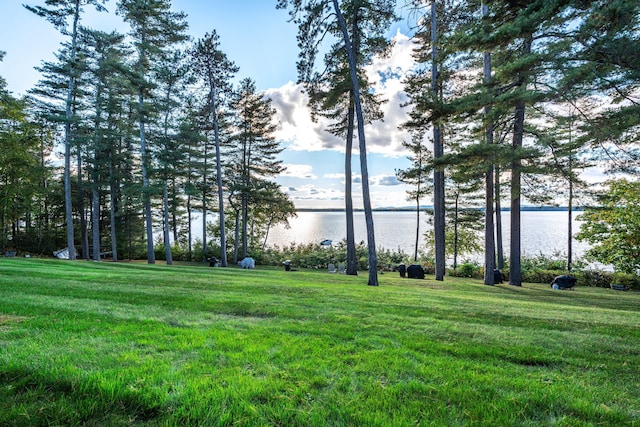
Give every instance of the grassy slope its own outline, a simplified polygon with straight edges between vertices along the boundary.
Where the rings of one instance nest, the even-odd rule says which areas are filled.
[[[468,280],[416,281],[384,274],[379,288],[366,287],[366,277],[350,277],[322,272],[224,269],[13,259],[0,259],[0,425],[318,425],[640,425],[640,294],[579,287],[574,291],[552,291],[548,286],[490,287]]]

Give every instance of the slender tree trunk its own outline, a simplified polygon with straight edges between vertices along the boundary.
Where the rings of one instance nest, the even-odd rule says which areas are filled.
[[[82,258],[86,260],[90,260],[89,249],[88,227],[87,222],[87,212],[85,206],[85,193],[83,177],[82,178],[83,170],[81,147],[78,146],[77,161],[77,204],[80,215],[80,227],[82,247]]]
[[[420,180],[418,180],[417,188],[417,192],[418,196],[416,196],[416,233],[415,237],[414,256],[414,262],[417,262],[418,258],[418,253],[420,233],[420,196],[419,198],[420,190]]]
[[[360,87],[357,72],[357,65],[356,60],[349,36],[345,21],[339,7],[338,0],[333,0],[333,5],[344,40],[346,50],[349,62],[349,67],[353,89],[355,106],[358,128],[358,134],[360,153],[360,163],[361,167],[363,199],[367,232],[369,263],[368,269],[369,273],[368,285],[373,286],[378,286],[377,258],[375,242],[375,235],[368,179],[368,168],[366,150],[366,142],[364,128],[364,119],[360,96]]]
[[[573,217],[572,213],[573,205],[573,181],[574,180],[570,179],[569,186],[569,192],[568,215],[568,237],[567,235],[568,241],[567,243],[568,247],[568,251],[567,270],[570,271],[572,270],[572,256],[573,248],[572,241],[573,243],[572,236],[573,232],[572,222]]]
[[[168,185],[167,180],[165,178],[163,188],[163,235],[165,247],[166,261],[167,265],[173,265],[170,237],[169,210],[168,193]]]
[[[70,60],[71,64],[71,74],[69,78],[65,110],[65,123],[64,160],[65,164],[64,173],[65,209],[67,240],[67,244],[70,260],[76,260],[72,203],[71,180],[71,127],[72,105],[73,94],[75,90],[75,68],[77,44],[78,26],[80,14],[80,0],[76,0],[74,4],[74,10],[72,31],[71,54]]]
[[[207,227],[207,216],[206,193],[206,178],[205,181],[205,188],[202,195],[202,224],[203,246],[203,262],[207,261],[208,254],[208,250]]]
[[[353,102],[353,93],[351,90],[350,97],[350,106],[348,112],[348,123],[345,156],[345,203],[346,225],[346,247],[347,251],[346,262],[346,275],[357,275],[357,266],[354,224],[352,190],[352,153],[355,119],[355,108]]]
[[[503,237],[501,197],[500,168],[496,165],[494,170],[495,180],[494,192],[495,194],[495,216],[496,238],[497,269],[503,270],[505,265],[505,261],[503,243]]]
[[[111,243],[112,259],[114,262],[118,262],[117,241],[116,214],[116,202],[117,192],[116,181],[114,175],[113,158],[110,158],[109,166],[110,184],[110,227]]]
[[[488,160],[485,175],[485,238],[484,281],[484,285],[495,285],[496,254],[494,227],[494,212],[493,208],[494,202],[494,157],[490,156]],[[494,127],[490,118],[491,106],[485,106],[484,113],[486,122],[485,137],[486,144],[490,150],[493,145],[493,139]],[[484,82],[488,87],[491,83],[492,79],[491,54],[488,52],[484,52]],[[488,6],[483,3],[482,8],[483,17],[488,15]]]
[[[151,206],[151,198],[148,174],[148,162],[149,162],[147,150],[144,114],[144,98],[142,89],[139,89],[138,98],[140,119],[139,120],[140,145],[141,155],[141,168],[143,184],[143,200],[145,215],[145,217],[148,264],[155,264],[155,257],[153,235],[153,224]]]
[[[222,171],[221,155],[218,118],[217,111],[217,105],[215,93],[216,89],[213,78],[210,71],[209,78],[211,93],[211,110],[213,121],[216,152],[216,170],[217,180],[218,202],[220,234],[220,267],[227,267],[226,240],[224,201],[224,195]]]
[[[177,243],[178,242],[180,237],[178,233],[178,217],[176,214],[175,210],[172,210],[171,215],[171,230],[173,237],[173,241]],[[172,189],[172,195],[175,201],[176,195],[175,187],[172,188]]]
[[[98,155],[99,157],[97,146],[94,155],[94,165],[92,191],[92,233],[93,261],[101,261],[100,254],[100,206],[99,183],[98,184],[99,176],[97,169]]]
[[[440,281],[444,280],[446,264],[445,233],[445,197],[444,172],[443,167],[439,166],[434,169],[434,226],[435,248],[435,279]],[[435,98],[437,99],[439,95],[438,87],[437,42],[437,17],[436,2],[433,0],[431,6],[431,22],[432,44],[432,90]],[[444,151],[441,132],[439,125],[434,122],[433,127],[434,153],[434,159],[438,159],[443,157]]]
[[[245,192],[242,197],[242,254],[243,259],[248,256],[248,196]]]
[[[455,194],[454,211],[454,251],[453,269],[456,270],[458,265],[457,258],[458,260],[458,253],[459,235],[458,237],[459,227],[459,194]]]
[[[209,172],[207,167],[208,165],[207,160],[208,156],[207,144],[205,140],[204,161],[203,177],[202,206],[202,226],[203,244],[203,248],[202,261],[205,262],[207,261],[208,250],[207,231],[206,225],[207,223],[207,188],[208,184],[207,177]]]
[[[509,284],[515,286],[521,286],[522,282],[521,275],[521,175],[522,164],[519,151],[523,145],[524,132],[525,112],[526,105],[520,93],[520,98],[517,102],[515,107],[514,122],[514,129],[512,147],[511,178],[511,185],[510,256],[510,275]],[[530,55],[532,40],[530,35],[524,42],[523,55]],[[526,77],[522,74],[518,77],[517,90],[524,90],[526,85]]]
[[[573,240],[572,236],[573,232],[573,225],[572,223],[573,215],[572,211],[573,207],[573,186],[574,184],[572,175],[573,169],[573,152],[571,148],[569,155],[568,173],[569,183],[568,212],[568,225],[567,246],[568,250],[567,259],[567,271],[572,271],[573,247]],[[570,147],[573,143],[573,137],[572,133],[573,123],[573,113],[572,111],[569,130],[569,141]]]
[[[244,258],[248,256],[248,225],[249,213],[248,215],[249,207],[249,194],[251,181],[250,180],[250,172],[249,167],[251,154],[250,141],[245,141],[243,149],[243,182],[244,188],[241,197],[242,244],[242,257]]]
[[[238,264],[239,252],[239,248],[240,226],[240,210],[236,209],[235,212],[235,230],[234,253],[234,258],[233,260],[234,264]]]
[[[188,246],[189,260],[192,260],[192,217],[191,198],[191,194],[187,195],[187,222],[188,222],[187,226],[188,240],[187,244]]]
[[[517,151],[522,146],[525,111],[525,102],[519,101],[516,107],[515,113],[514,134],[512,148],[514,157],[511,163],[511,202],[510,206],[511,210],[510,215],[510,275],[509,284],[515,286],[521,286],[521,160]]]

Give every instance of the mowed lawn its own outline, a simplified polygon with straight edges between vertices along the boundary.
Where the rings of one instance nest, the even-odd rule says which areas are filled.
[[[555,291],[545,285],[487,287],[474,280],[448,278],[444,281],[402,279],[391,273],[380,276],[380,287],[366,287],[366,275],[352,277],[319,271],[288,272],[260,267],[254,271],[201,267],[25,259],[0,259],[0,426],[60,425],[389,426],[439,425],[520,426],[640,425],[640,293],[580,287],[573,291]]]

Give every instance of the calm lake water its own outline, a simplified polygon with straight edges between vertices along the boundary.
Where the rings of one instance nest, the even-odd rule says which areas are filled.
[[[521,213],[522,225],[522,256],[550,255],[557,253],[567,254],[568,212],[548,211],[525,211]],[[341,212],[298,212],[298,216],[290,220],[290,229],[280,225],[271,230],[267,241],[267,245],[277,245],[281,247],[293,243],[321,242],[327,238],[337,243],[346,237],[345,213]],[[400,249],[409,254],[413,253],[416,227],[416,212],[387,212],[373,212],[376,243],[376,247],[394,250]],[[355,212],[354,217],[356,242],[366,241],[366,226],[363,212]],[[509,254],[509,212],[502,212],[504,245],[505,256]],[[573,245],[574,259],[583,255],[588,248],[586,243],[579,242],[574,239]],[[573,234],[579,231],[580,222],[575,219],[580,213],[573,213]],[[425,216],[421,213],[420,235],[429,227],[424,220]],[[425,242],[422,237],[419,249],[424,249]]]

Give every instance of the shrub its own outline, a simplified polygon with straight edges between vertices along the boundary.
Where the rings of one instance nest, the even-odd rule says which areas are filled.
[[[456,277],[479,278],[483,278],[483,273],[481,273],[483,270],[478,264],[467,261],[460,265],[459,265],[457,269],[453,270],[449,270],[449,275]]]
[[[541,270],[560,271],[566,271],[567,267],[566,255],[556,252],[551,255],[540,254],[532,257],[523,257],[521,260],[521,268],[523,272]]]
[[[550,284],[554,279],[557,276],[565,274],[571,274],[565,271],[553,270],[530,270],[522,272],[522,279],[524,282],[535,283],[545,283]]]
[[[640,290],[640,278],[636,275],[631,274],[627,273],[620,273],[618,272],[613,274],[612,279],[612,283],[624,285],[628,287],[629,289]]]
[[[601,287],[606,288],[610,287],[611,281],[612,283],[613,273],[595,270],[585,270],[581,271],[571,272],[578,280],[578,285],[582,286]]]

